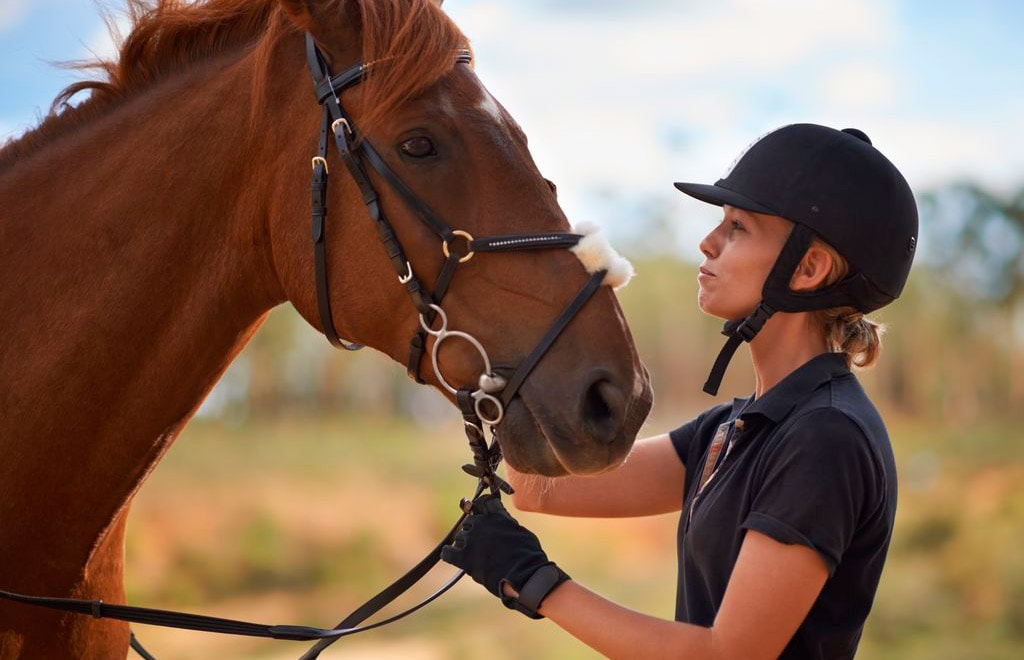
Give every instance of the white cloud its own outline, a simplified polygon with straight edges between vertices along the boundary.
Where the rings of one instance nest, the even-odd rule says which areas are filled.
[[[488,49],[501,52],[503,62],[521,64],[520,75],[536,70],[541,63],[546,74],[571,68],[583,75],[614,76],[678,79],[711,71],[741,72],[744,76],[759,75],[797,64],[822,51],[840,48],[877,48],[891,41],[899,31],[883,5],[861,0],[835,0],[829,3],[813,2],[768,3],[751,0],[732,0],[719,2],[682,3],[659,12],[637,12],[623,15],[598,12],[554,13],[532,13],[526,8],[514,8],[493,1],[472,3],[464,9],[457,5],[449,10],[470,37],[482,48],[482,58]],[[842,29],[836,29],[836,16],[842,16]]]
[[[855,61],[841,64],[825,72],[819,78],[818,87],[821,98],[825,104],[855,112],[859,112],[886,109],[898,101],[902,87],[895,71],[892,67],[869,61]]]
[[[111,59],[116,57],[118,52],[117,46],[106,24],[98,20],[98,24],[91,34],[84,43],[85,45],[84,57],[92,59],[97,57],[103,59]],[[115,16],[115,26],[121,35],[126,36],[130,30],[131,24],[130,18],[121,12]]]
[[[970,113],[942,107],[918,82],[922,73],[901,52],[922,39],[941,40],[942,35],[918,35],[893,5],[876,0],[797,0],[769,3],[756,0],[731,0],[660,3],[659,9],[627,12],[605,7],[554,11],[541,2],[512,3],[485,0],[450,3],[448,10],[474,42],[481,78],[524,127],[540,169],[558,183],[563,205],[570,214],[595,207],[592,190],[602,187],[635,199],[670,194],[672,180],[714,181],[743,147],[759,134],[790,121],[813,121],[838,127],[855,126],[864,129],[919,190],[969,176],[993,186],[1017,184],[1024,168],[1024,134],[1011,134],[1024,112],[1024,91],[1017,103]]]
[[[1024,138],[1013,123],[992,125],[987,123],[970,123],[953,120],[920,117],[911,119],[895,119],[889,122],[880,122],[872,137],[874,141],[906,175],[912,186],[917,190],[932,188],[953,180],[968,179],[978,181],[990,188],[1007,191],[1020,186],[1021,174],[1024,170]]]
[[[784,100],[801,95],[820,103],[815,93],[821,71],[805,72],[806,67],[839,50],[863,57],[885,48],[901,31],[883,3],[849,0],[824,3],[809,0],[781,3],[735,0],[662,4],[657,11],[539,11],[536,3],[516,4],[488,1],[452,4],[447,10],[474,42],[481,79],[527,130],[534,155],[543,172],[559,184],[563,205],[570,214],[587,206],[587,198],[595,188],[608,188],[638,197],[671,194],[671,181],[684,177],[713,181],[751,138],[794,118],[789,107],[771,108],[756,96],[758,88],[774,90]],[[854,86],[868,81],[871,102],[882,98],[891,84],[882,76],[849,65],[834,72]],[[834,28],[840,15],[843,29]]]
[[[0,0],[0,33],[8,32],[19,26],[30,11],[31,0]]]

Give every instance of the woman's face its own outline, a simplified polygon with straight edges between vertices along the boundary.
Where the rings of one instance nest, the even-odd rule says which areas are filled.
[[[751,212],[725,205],[722,222],[702,240],[699,247],[705,258],[699,269],[698,307],[705,313],[726,320],[739,320],[752,313],[760,301],[764,283],[793,227],[792,223],[782,217]]]

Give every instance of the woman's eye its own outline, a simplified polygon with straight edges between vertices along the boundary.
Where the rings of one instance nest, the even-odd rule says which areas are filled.
[[[425,158],[431,156],[438,154],[437,153],[431,140],[425,137],[415,137],[407,140],[401,143],[400,148],[404,154],[413,158]]]

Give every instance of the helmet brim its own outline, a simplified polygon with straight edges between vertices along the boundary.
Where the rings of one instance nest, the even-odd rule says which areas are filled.
[[[719,206],[728,205],[748,211],[773,215],[780,215],[777,211],[726,188],[719,185],[715,185],[681,182],[677,182],[673,185],[683,193],[701,201]]]

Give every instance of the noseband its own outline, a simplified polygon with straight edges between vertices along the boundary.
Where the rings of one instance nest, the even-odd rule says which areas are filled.
[[[572,233],[524,233],[475,238],[464,230],[452,229],[401,181],[366,139],[357,139],[354,124],[341,105],[339,95],[362,81],[369,66],[360,63],[332,76],[311,35],[306,34],[306,53],[317,99],[323,108],[318,154],[312,158],[312,226],[318,311],[323,331],[330,343],[345,350],[358,350],[362,346],[342,340],[334,325],[328,286],[326,243],[326,195],[328,179],[327,153],[331,134],[342,160],[357,185],[400,283],[405,287],[419,315],[419,328],[411,339],[407,369],[411,377],[423,384],[419,373],[429,334],[434,337],[430,360],[438,383],[454,397],[462,415],[474,462],[462,468],[478,480],[474,496],[462,503],[463,514],[441,542],[418,564],[331,629],[286,625],[271,625],[77,599],[39,597],[0,591],[0,599],[102,618],[226,634],[317,642],[300,660],[315,660],[323,649],[344,636],[380,627],[409,615],[442,595],[464,575],[461,570],[421,603],[376,623],[360,625],[404,593],[438,563],[442,547],[451,543],[475,499],[486,491],[512,493],[511,487],[494,473],[502,457],[496,438],[488,445],[484,432],[485,425],[495,434],[508,406],[531,371],[578,312],[603,283],[608,270],[598,267],[508,379],[495,372],[484,346],[470,334],[449,328],[448,316],[441,304],[459,264],[467,262],[477,253],[574,248],[584,236]],[[431,292],[423,287],[382,209],[379,198],[367,174],[367,163],[439,239],[444,261]],[[469,343],[482,357],[483,370],[474,386],[457,387],[445,377],[437,355],[443,342],[457,338]],[[154,659],[131,635],[131,646],[146,660]],[[470,64],[469,52],[459,52],[455,64]],[[461,243],[461,251],[452,247]]]

